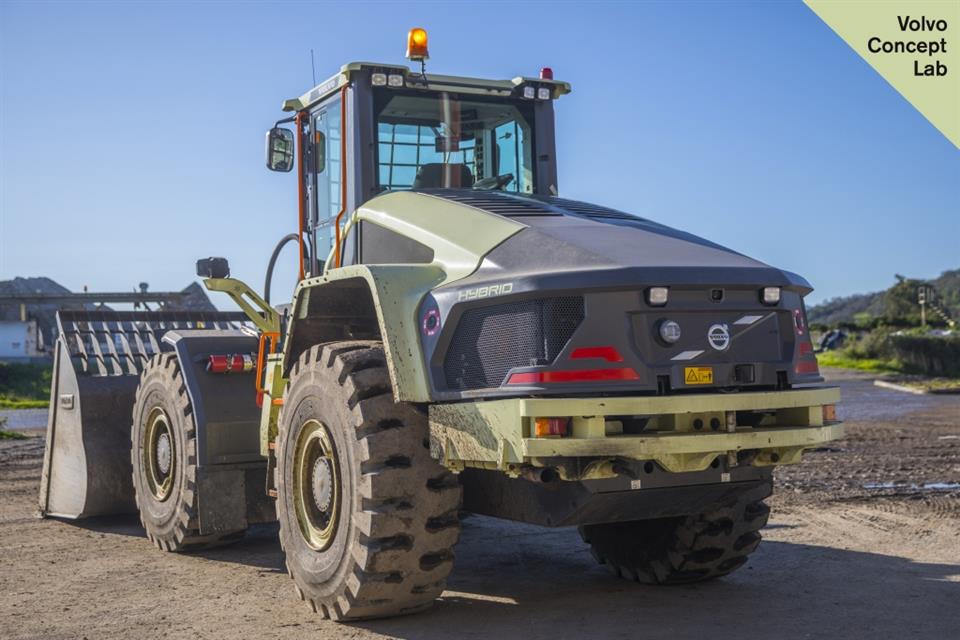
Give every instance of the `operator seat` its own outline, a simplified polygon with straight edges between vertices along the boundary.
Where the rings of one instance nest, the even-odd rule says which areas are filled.
[[[417,173],[412,186],[413,189],[443,188],[447,187],[456,188],[471,188],[474,183],[474,176],[468,167],[461,163],[429,163],[421,166]],[[445,176],[449,177],[445,185]]]

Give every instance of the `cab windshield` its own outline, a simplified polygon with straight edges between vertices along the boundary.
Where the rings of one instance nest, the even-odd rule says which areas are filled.
[[[496,101],[450,93],[401,94],[389,91],[383,94],[384,100],[377,116],[378,162],[379,191],[442,188],[480,189],[527,193],[534,192],[534,173],[532,127],[533,107],[525,102]]]

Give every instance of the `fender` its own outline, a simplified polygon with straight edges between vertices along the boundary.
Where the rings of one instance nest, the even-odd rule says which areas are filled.
[[[197,483],[200,529],[202,534],[246,528],[250,524],[276,520],[272,503],[265,491],[267,462],[261,455],[259,437],[260,409],[256,406],[255,372],[218,374],[209,373],[206,369],[210,354],[256,354],[258,339],[238,330],[171,330],[164,335],[163,341],[172,347],[177,357],[193,413],[196,429]]]
[[[445,280],[445,271],[437,264],[423,265],[353,265],[331,270],[322,276],[302,281],[296,291],[284,349],[283,370],[285,377],[301,353],[315,344],[336,340],[363,339],[379,339],[383,342],[395,400],[409,402],[426,402],[430,400],[429,391],[420,343],[416,311],[425,294]]]

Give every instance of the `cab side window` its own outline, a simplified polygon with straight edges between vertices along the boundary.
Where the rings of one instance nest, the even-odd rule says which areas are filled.
[[[312,143],[310,151],[310,168],[311,174],[308,178],[308,186],[314,223],[317,229],[317,258],[322,263],[326,258],[333,246],[335,239],[334,227],[336,217],[341,207],[341,164],[340,160],[341,142],[340,101],[338,97],[324,105],[312,115],[310,137]]]

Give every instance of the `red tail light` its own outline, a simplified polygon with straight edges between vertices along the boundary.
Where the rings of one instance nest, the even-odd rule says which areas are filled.
[[[795,372],[800,375],[819,374],[818,364],[815,358],[810,360],[802,360],[796,363],[795,368]]]
[[[207,371],[210,373],[218,374],[248,372],[253,370],[254,366],[254,360],[252,355],[236,354],[231,354],[227,355],[210,355],[207,364]]]
[[[562,437],[567,434],[567,428],[568,418],[536,418],[534,430],[536,437],[546,437],[557,436]]]
[[[622,368],[575,370],[545,371],[513,373],[506,383],[510,385],[523,384],[554,383],[589,382],[602,381],[621,381],[640,380],[639,374],[633,368],[626,367]]]

